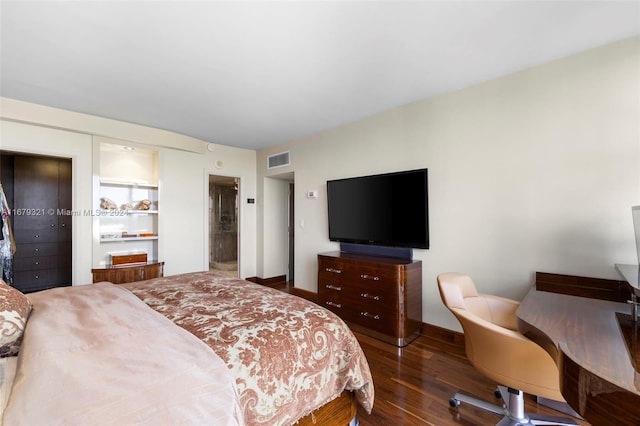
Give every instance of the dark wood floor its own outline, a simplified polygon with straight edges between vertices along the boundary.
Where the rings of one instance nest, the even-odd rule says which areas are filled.
[[[498,416],[464,404],[459,407],[457,411],[450,408],[448,402],[455,392],[462,391],[490,402],[501,404],[493,395],[496,385],[474,370],[459,349],[432,340],[426,337],[420,337],[405,348],[401,349],[361,334],[355,333],[365,353],[372,372],[375,390],[375,403],[372,413],[368,414],[359,406],[358,416],[361,426],[408,425],[433,425],[437,426],[456,425],[495,425],[499,420]],[[525,395],[525,408],[526,412],[564,416],[563,414],[537,404],[532,396]],[[589,423],[575,419],[581,425],[589,425]]]
[[[432,425],[437,426],[459,425],[474,426],[494,425],[500,420],[498,416],[471,406],[463,404],[456,410],[449,407],[449,399],[458,391],[500,405],[501,401],[493,396],[497,385],[476,371],[467,360],[462,347],[445,343],[426,336],[421,336],[404,348],[398,348],[360,333],[354,332],[367,358],[373,377],[375,393],[374,407],[371,414],[367,414],[362,407],[358,405],[358,418],[361,426],[385,426],[389,425],[416,426]],[[525,395],[525,412],[561,416],[566,415],[536,403],[535,399],[530,395]],[[296,291],[288,282],[286,286],[274,286],[284,292],[293,293],[315,302],[313,293]],[[590,426],[588,422],[574,418],[582,426]]]

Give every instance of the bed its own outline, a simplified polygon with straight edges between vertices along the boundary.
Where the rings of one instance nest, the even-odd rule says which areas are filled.
[[[5,319],[0,336],[0,403],[4,407],[3,424],[205,424],[230,425],[354,424],[357,402],[370,414],[373,404],[374,388],[366,358],[353,334],[337,316],[312,302],[264,286],[212,272],[197,272],[119,285],[107,283],[59,288],[24,295],[0,282],[0,302],[5,301]]]

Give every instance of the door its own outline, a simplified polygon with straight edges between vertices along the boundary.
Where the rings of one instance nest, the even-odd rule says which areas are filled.
[[[209,175],[209,268],[227,275],[238,277],[238,190],[240,182],[238,178],[222,176]]]

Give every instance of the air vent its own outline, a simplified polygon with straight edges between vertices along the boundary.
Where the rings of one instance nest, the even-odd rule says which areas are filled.
[[[286,166],[290,165],[290,151],[285,152],[268,156],[267,161],[267,165],[268,169]]]

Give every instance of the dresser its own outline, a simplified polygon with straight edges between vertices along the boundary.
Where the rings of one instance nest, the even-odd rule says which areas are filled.
[[[149,279],[163,277],[163,272],[164,262],[152,262],[147,263],[126,265],[115,265],[92,269],[93,283],[107,281],[115,284],[119,284],[145,280]]]
[[[320,304],[338,315],[354,330],[403,348],[420,335],[422,323],[422,276],[421,261],[365,255],[341,252],[331,252],[318,254],[318,300]]]

